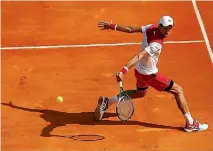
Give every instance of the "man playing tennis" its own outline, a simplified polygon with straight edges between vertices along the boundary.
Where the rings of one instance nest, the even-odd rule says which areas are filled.
[[[173,19],[169,16],[163,16],[160,20],[158,24],[151,24],[140,27],[123,26],[102,21],[98,25],[102,30],[107,29],[115,30],[128,33],[144,33],[144,39],[142,43],[142,50],[130,59],[120,72],[116,74],[117,81],[122,81],[123,77],[128,71],[132,67],[135,65],[135,73],[137,90],[127,90],[126,92],[132,99],[144,97],[146,93],[149,86],[154,88],[159,91],[164,91],[173,94],[177,103],[178,107],[182,113],[185,118],[186,122],[186,126],[184,128],[185,132],[202,131],[208,129],[208,125],[199,123],[197,120],[193,119],[190,113],[183,91],[182,87],[173,81],[174,80],[169,79],[158,72],[157,64],[162,48],[164,38],[166,38],[173,27]],[[96,120],[101,120],[104,113],[110,105],[118,101],[118,97],[116,95],[110,99],[101,95],[98,100],[98,104],[95,111],[95,116]]]

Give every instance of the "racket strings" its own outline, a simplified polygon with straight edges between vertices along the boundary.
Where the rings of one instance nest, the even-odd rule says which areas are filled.
[[[121,96],[120,99],[118,106],[118,112],[121,119],[125,119],[124,120],[129,118],[129,116],[130,118],[134,109],[132,101],[129,97],[123,96]]]

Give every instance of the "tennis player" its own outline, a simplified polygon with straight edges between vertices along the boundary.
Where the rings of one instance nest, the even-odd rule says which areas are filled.
[[[143,33],[144,37],[142,44],[142,49],[134,56],[133,56],[116,76],[117,82],[122,81],[123,77],[129,70],[131,67],[135,66],[136,90],[127,90],[126,92],[132,99],[144,97],[146,93],[149,86],[154,88],[159,91],[164,91],[173,94],[177,103],[178,107],[182,113],[186,121],[186,126],[184,127],[184,131],[189,132],[199,131],[203,131],[208,129],[208,125],[199,123],[198,120],[194,119],[190,113],[188,105],[184,95],[183,88],[172,80],[161,74],[158,70],[157,65],[159,57],[161,53],[164,39],[167,37],[174,25],[173,19],[169,16],[163,16],[160,20],[158,24],[150,24],[143,26],[139,27],[123,26],[102,21],[98,23],[98,27],[102,30],[109,29],[129,33]],[[100,96],[98,100],[98,104],[95,110],[95,116],[96,120],[101,120],[105,112],[109,106],[118,101],[118,97],[116,96],[109,98],[102,96]]]

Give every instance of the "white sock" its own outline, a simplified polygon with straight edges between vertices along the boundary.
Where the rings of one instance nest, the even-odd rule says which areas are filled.
[[[193,120],[194,121],[190,113],[188,112],[184,114],[185,119],[187,123],[192,124],[193,124]]]
[[[110,97],[108,104],[111,105],[118,102],[118,98],[119,97],[115,96],[111,98]]]

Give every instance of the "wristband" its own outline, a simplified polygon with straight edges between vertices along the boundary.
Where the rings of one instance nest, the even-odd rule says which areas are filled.
[[[110,29],[115,30],[117,29],[117,25],[115,24],[110,24]]]
[[[124,74],[126,74],[127,73],[129,69],[126,67],[122,67],[124,68],[120,71]]]

